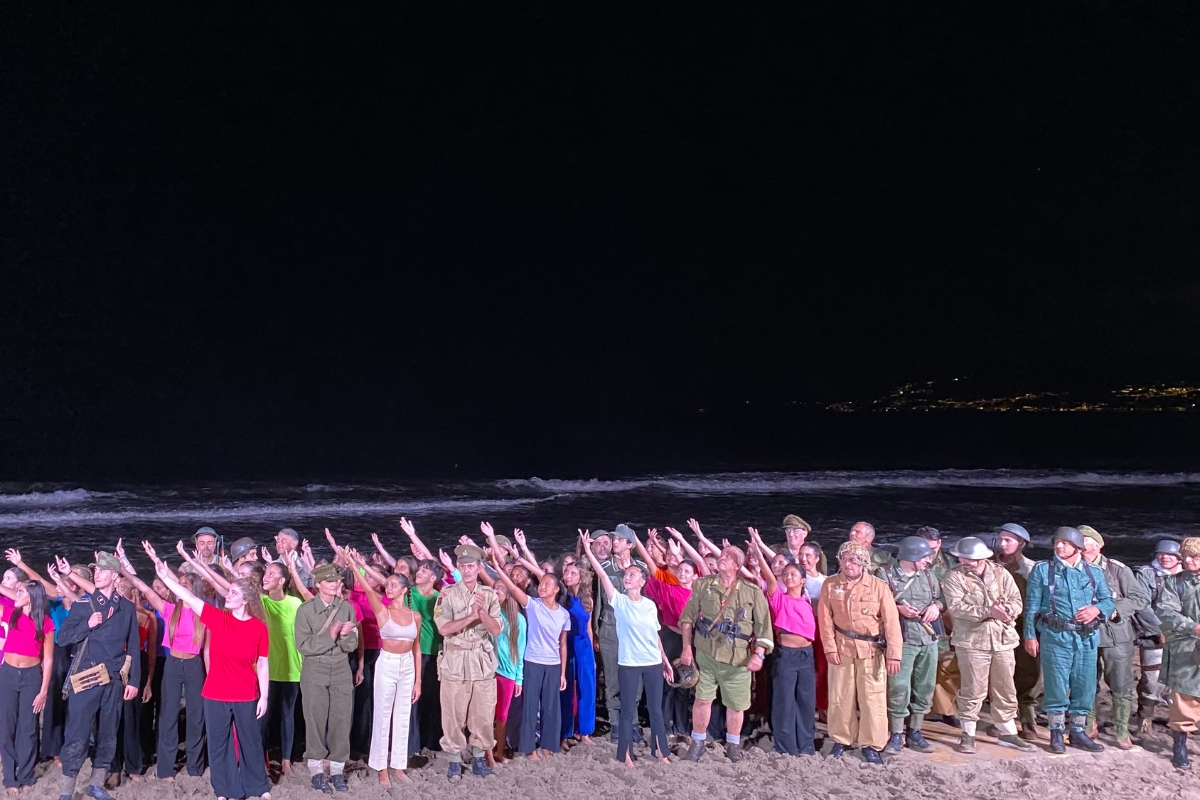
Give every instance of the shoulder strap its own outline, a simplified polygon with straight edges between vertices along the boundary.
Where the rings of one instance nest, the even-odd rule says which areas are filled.
[[[1183,597],[1185,585],[1185,581],[1183,573],[1181,571],[1173,576],[1175,585],[1175,589],[1181,600]]]
[[[334,604],[331,604],[332,607],[322,627],[318,632],[318,636],[326,632],[335,617],[340,606],[340,598],[337,598],[338,602]]]

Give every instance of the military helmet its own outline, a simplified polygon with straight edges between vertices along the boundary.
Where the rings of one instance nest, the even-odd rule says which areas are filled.
[[[1083,534],[1076,528],[1063,526],[1055,530],[1052,541],[1064,540],[1069,542],[1074,545],[1077,549],[1083,550],[1085,545],[1085,540]]]
[[[694,687],[698,682],[700,676],[698,670],[694,664],[690,665],[684,665],[680,658],[676,658],[672,663],[675,681],[668,683],[671,687],[676,688],[689,689]]]
[[[1016,523],[1005,523],[995,530],[995,534],[1008,533],[1012,535],[1026,543],[1030,543],[1030,535],[1024,527]]]
[[[951,550],[951,554],[957,557],[972,560],[982,560],[990,558],[994,555],[993,551],[986,545],[982,539],[978,537],[968,536],[960,540]]]
[[[252,554],[256,548],[255,542],[251,539],[247,537],[242,537],[234,542],[230,548],[230,557],[232,561],[236,562],[249,554]]]
[[[928,542],[923,536],[911,536],[903,539],[899,544],[896,557],[899,561],[916,562],[933,555],[933,551]]]
[[[1171,554],[1176,556],[1180,556],[1180,543],[1171,539],[1164,539],[1157,542],[1153,555],[1167,554]]]

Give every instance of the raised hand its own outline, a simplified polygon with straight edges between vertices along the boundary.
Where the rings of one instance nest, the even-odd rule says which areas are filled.
[[[270,564],[273,560],[270,554],[269,549],[265,546],[261,546],[260,549],[261,557],[264,564]]]
[[[520,528],[514,528],[513,535],[514,540],[524,548],[527,546],[525,533]]]
[[[757,528],[753,527],[749,527],[747,528],[750,538],[757,543],[757,542],[761,542],[761,537]]]
[[[722,549],[728,548],[733,546],[727,538],[722,538]]]
[[[416,536],[416,532],[415,527],[412,522],[403,517],[399,521],[399,525],[403,532],[409,536],[412,537]]]
[[[439,549],[439,562],[445,567],[447,571],[452,572],[455,568],[454,563],[444,549]]]
[[[230,573],[234,573],[234,566],[231,560],[228,555],[222,553],[221,558],[221,565]]]
[[[704,538],[704,534],[702,533],[700,525],[697,520],[693,518],[689,518],[686,523],[690,529],[694,532],[697,537]]]
[[[683,536],[678,530],[672,527],[668,526],[665,529],[670,536],[677,540],[682,540]]]
[[[377,549],[381,550],[385,549],[382,544],[376,532],[371,532],[371,539],[373,544]]]
[[[489,541],[493,540],[495,535],[493,526],[488,521],[481,521],[480,526],[481,531]]]
[[[156,554],[156,552],[152,544],[148,540],[144,540],[141,542],[143,549],[152,562],[156,562],[159,560]]]
[[[585,530],[579,531],[579,535],[585,550],[590,553],[591,551],[592,538],[589,531]]]
[[[469,546],[477,546],[473,539],[465,535],[460,537],[459,542],[460,545]]]
[[[336,551],[337,549],[337,545],[335,540],[329,528],[324,529],[326,539],[332,549]]]
[[[70,574],[71,570],[70,564],[66,559],[61,557],[56,554],[55,557],[55,562],[61,575],[66,575]]]
[[[670,553],[675,556],[681,563],[684,559],[682,548],[678,541],[672,539],[668,541],[668,545]]]
[[[182,539],[177,542],[176,549],[177,553],[186,560],[187,556],[187,553],[185,549],[183,540]]]
[[[5,556],[7,560],[15,566],[19,566],[23,563],[19,549],[11,548],[5,550]]]

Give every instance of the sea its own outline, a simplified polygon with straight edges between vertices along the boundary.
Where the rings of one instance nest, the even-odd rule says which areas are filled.
[[[926,524],[939,528],[949,543],[962,536],[986,534],[1005,522],[1019,522],[1032,532],[1032,556],[1047,556],[1050,535],[1057,526],[1090,524],[1105,536],[1107,553],[1135,565],[1148,561],[1155,540],[1200,535],[1200,471],[936,470],[757,472],[637,475],[619,479],[570,480],[534,477],[454,482],[196,483],[177,485],[69,485],[0,483],[0,548],[19,548],[26,563],[41,566],[57,553],[73,562],[90,561],[94,551],[111,549],[119,538],[128,543],[149,540],[163,553],[173,555],[175,541],[188,539],[201,524],[215,528],[227,545],[244,535],[269,546],[280,527],[292,527],[309,540],[318,556],[330,554],[323,531],[328,527],[339,542],[369,549],[375,532],[394,555],[409,552],[397,520],[407,516],[430,547],[451,547],[463,536],[479,536],[480,521],[490,521],[501,534],[521,527],[537,555],[550,557],[574,548],[578,529],[609,529],[624,521],[640,532],[670,526],[686,532],[686,520],[696,518],[711,539],[743,543],[748,525],[759,528],[768,542],[782,540],[781,521],[786,514],[799,514],[813,526],[813,537],[828,550],[836,548],[856,520],[874,523],[879,543],[893,543]],[[136,564],[146,559],[137,547],[128,549]]]

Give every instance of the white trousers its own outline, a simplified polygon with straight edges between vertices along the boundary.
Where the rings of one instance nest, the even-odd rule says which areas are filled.
[[[393,769],[406,769],[408,758],[408,745],[412,690],[414,682],[414,653],[395,654],[381,651],[375,666],[373,695],[374,703],[373,729],[368,762],[369,767],[378,771],[384,770],[389,766]]]

